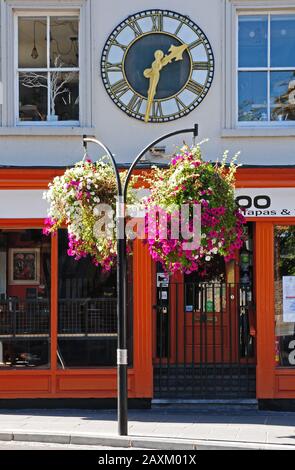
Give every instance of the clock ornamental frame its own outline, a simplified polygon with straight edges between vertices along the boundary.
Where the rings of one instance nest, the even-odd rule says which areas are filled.
[[[210,42],[201,28],[187,16],[170,10],[150,9],[130,15],[118,25],[114,29],[105,43],[101,57],[101,75],[104,86],[108,94],[117,107],[130,117],[150,123],[166,123],[178,119],[187,115],[199,106],[206,96],[213,82],[215,61],[213,51]],[[159,58],[154,60],[160,51],[163,64],[158,67],[158,77],[152,82],[148,72]],[[173,55],[173,49],[182,49],[182,56]],[[138,58],[138,67],[133,61]],[[130,64],[128,71],[128,61]]]

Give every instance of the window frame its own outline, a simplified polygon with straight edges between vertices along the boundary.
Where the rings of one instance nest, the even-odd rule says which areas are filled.
[[[0,131],[6,129],[5,133],[10,129],[9,135],[16,135],[26,133],[29,127],[32,135],[55,135],[69,135],[76,131],[82,135],[86,129],[92,129],[92,101],[93,91],[92,68],[92,51],[90,47],[91,41],[91,6],[88,0],[54,0],[46,1],[41,6],[38,0],[9,0],[1,3],[1,23],[0,27],[1,41],[2,72],[3,90],[2,121],[0,125]],[[16,16],[45,16],[50,15],[65,16],[73,14],[79,17],[79,62],[80,66],[79,87],[79,122],[75,121],[39,122],[35,121],[17,123],[18,109],[16,114],[18,103],[16,91],[16,62],[17,58],[16,53],[17,43]]]
[[[282,4],[279,5],[279,0],[224,0],[223,33],[223,44],[222,77],[223,82],[222,93],[221,138],[266,137],[295,137],[295,121],[290,121],[289,123],[277,121],[271,122],[265,121],[261,122],[257,121],[252,121],[246,124],[238,120],[238,17],[241,15],[247,15],[251,16],[256,15],[280,14],[284,15],[289,14],[295,14],[295,9],[294,0],[282,0]]]
[[[291,67],[271,67],[271,16],[290,15],[295,15],[295,8],[294,11],[282,11],[284,12],[276,11],[256,11],[255,16],[263,16],[267,17],[268,38],[267,43],[267,67],[239,67],[239,18],[242,16],[254,16],[253,12],[249,11],[245,12],[241,11],[237,12],[236,19],[236,86],[236,127],[251,127],[255,126],[264,127],[295,127],[295,120],[285,121],[271,121],[271,107],[270,82],[271,72],[282,71],[280,72],[295,71],[295,66]],[[239,72],[267,72],[267,120],[263,121],[239,121]]]
[[[35,72],[47,74],[47,79],[50,80],[48,74],[54,71],[54,67],[50,67],[50,43],[48,40],[50,36],[50,17],[56,17],[62,13],[51,10],[50,13],[44,11],[39,14],[26,11],[26,12],[17,11],[14,16],[15,39],[14,50],[14,64],[15,86],[14,97],[15,95],[15,108],[14,112],[15,118],[15,126],[58,126],[56,127],[65,126],[69,126],[80,127],[80,105],[79,108],[79,120],[57,121],[52,121],[48,120],[49,114],[47,111],[47,120],[45,121],[21,121],[19,118],[19,75],[23,72]],[[19,18],[26,18],[39,18],[41,17],[46,18],[46,37],[47,59],[47,66],[43,68],[25,68],[19,67],[19,49],[18,44],[19,34],[18,36],[19,28]],[[78,22],[78,48],[79,58],[78,67],[72,67],[70,68],[62,67],[59,72],[77,72],[79,75],[79,98],[80,96],[81,88],[80,84],[81,60],[80,40],[81,30],[81,26],[79,12],[68,10],[63,16],[70,18],[77,18]],[[50,106],[50,86],[47,89],[47,110],[49,112],[48,106]]]

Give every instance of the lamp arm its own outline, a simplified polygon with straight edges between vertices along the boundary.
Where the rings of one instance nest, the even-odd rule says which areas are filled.
[[[84,135],[83,138],[83,145],[86,151],[87,149],[87,143],[93,143],[102,148],[110,159],[115,174],[118,191],[118,195],[122,197],[122,185],[117,165],[113,155],[108,147],[103,144],[102,142],[97,139]]]
[[[196,138],[198,135],[198,124],[195,124],[194,128],[184,129],[172,132],[164,135],[147,145],[137,156],[131,165],[128,171],[124,185],[123,192],[123,198],[125,202],[126,200],[128,187],[132,173],[137,164],[149,149],[153,147],[164,140],[177,135],[188,133],[193,133],[193,137]]]

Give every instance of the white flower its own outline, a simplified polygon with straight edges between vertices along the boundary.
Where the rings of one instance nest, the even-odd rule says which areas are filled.
[[[209,262],[210,260],[211,262],[211,256],[206,256],[205,259],[205,261]]]

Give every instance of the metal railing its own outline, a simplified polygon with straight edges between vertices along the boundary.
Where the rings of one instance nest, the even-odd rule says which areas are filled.
[[[156,328],[157,332],[154,365],[155,395],[160,398],[178,397],[183,398],[255,398],[255,348],[253,304],[251,286],[243,284],[207,283],[170,283],[165,295],[158,291],[158,302],[156,306]]]

